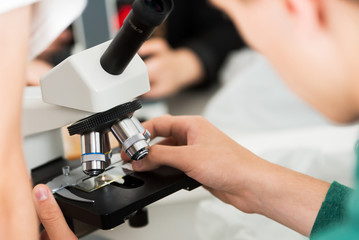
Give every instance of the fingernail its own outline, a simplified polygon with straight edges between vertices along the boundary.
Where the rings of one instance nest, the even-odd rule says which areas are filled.
[[[38,187],[35,192],[35,196],[37,200],[38,201],[40,202],[45,200],[48,199],[49,195],[49,193],[47,189],[42,187]]]
[[[141,168],[143,163],[142,164],[142,160],[135,160],[137,161],[133,161],[133,168],[136,169],[140,169]]]

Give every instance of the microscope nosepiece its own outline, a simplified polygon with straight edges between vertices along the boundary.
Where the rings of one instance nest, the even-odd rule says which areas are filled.
[[[84,173],[90,176],[96,176],[102,173],[110,166],[112,154],[110,138],[109,139],[110,131],[114,135],[123,150],[129,155],[132,160],[139,160],[147,156],[150,148],[149,143],[151,135],[133,115],[135,111],[141,108],[140,100],[134,100],[134,101],[123,104],[104,112],[98,113],[81,120],[80,120],[68,127],[69,133],[70,135],[79,134],[81,137],[81,160]]]

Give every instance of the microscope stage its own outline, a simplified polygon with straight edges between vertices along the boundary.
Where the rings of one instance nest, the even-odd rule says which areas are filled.
[[[162,167],[153,171],[140,173],[134,172],[129,173],[124,177],[122,182],[114,182],[96,190],[91,192],[86,192],[73,187],[67,187],[69,191],[82,198],[94,200],[94,203],[86,203],[75,201],[62,197],[55,193],[54,195],[58,203],[66,218],[76,219],[84,223],[91,225],[96,228],[103,229],[111,229],[123,223],[137,211],[142,209],[148,205],[169,195],[182,189],[191,190],[201,185],[198,182],[190,178],[179,170],[167,167]],[[41,183],[46,183],[61,174],[62,167],[68,165],[72,168],[80,166],[80,161],[71,162],[60,158],[36,169],[32,170],[32,178],[35,185]]]

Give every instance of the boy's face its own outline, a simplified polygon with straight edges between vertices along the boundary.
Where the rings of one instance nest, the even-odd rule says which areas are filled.
[[[287,84],[299,95],[329,118],[337,122],[350,122],[359,117],[359,58],[359,54],[352,53],[359,53],[359,4],[353,3],[348,0],[335,0],[329,1],[307,0],[210,0],[213,4],[228,14],[249,45],[263,54],[267,57]],[[353,9],[352,4],[356,5]]]

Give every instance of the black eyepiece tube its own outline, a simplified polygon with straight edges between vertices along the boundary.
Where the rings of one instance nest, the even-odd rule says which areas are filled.
[[[118,33],[104,53],[101,58],[100,61],[102,68],[107,72],[113,75],[118,75],[122,73],[142,45],[152,34],[157,26],[164,22],[173,9],[173,0],[135,0],[132,6],[132,9],[126,18],[123,25]]]

